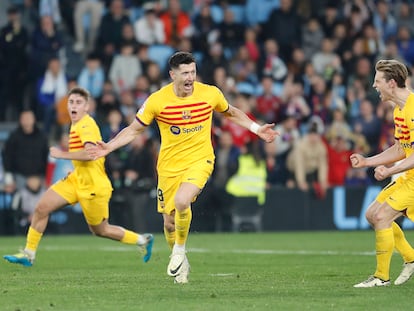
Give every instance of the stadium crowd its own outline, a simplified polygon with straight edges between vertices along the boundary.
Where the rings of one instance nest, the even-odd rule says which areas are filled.
[[[414,24],[412,20],[414,0],[352,0],[344,1],[322,0],[243,0],[211,1],[165,0],[155,1],[135,0],[9,0],[9,5],[1,9],[6,17],[0,31],[0,122],[19,122],[20,127],[11,133],[2,150],[5,191],[23,189],[28,176],[39,175],[49,183],[63,175],[67,165],[50,162],[43,148],[29,148],[29,143],[66,145],[70,119],[66,110],[66,92],[76,84],[87,88],[93,96],[93,116],[99,124],[104,141],[108,141],[130,122],[149,94],[169,82],[167,59],[176,50],[191,51],[198,61],[198,79],[219,87],[231,103],[259,122],[274,123],[280,135],[274,144],[263,144],[248,131],[217,116],[214,117],[213,135],[216,153],[216,169],[205,191],[213,189],[215,194],[223,193],[222,205],[227,205],[226,186],[229,180],[239,169],[237,160],[241,154],[250,154],[266,168],[266,187],[296,187],[304,191],[312,189],[322,198],[329,187],[341,185],[368,185],[375,182],[370,172],[363,169],[351,169],[348,155],[358,152],[368,155],[377,153],[394,143],[392,106],[381,101],[372,87],[375,62],[379,59],[396,59],[406,63],[410,73],[414,72]],[[157,126],[152,126],[137,142],[110,155],[105,162],[115,190],[133,189],[141,194],[155,185],[154,165],[159,144]],[[27,110],[32,111],[38,125],[28,116]],[[23,177],[20,185],[16,176]]]

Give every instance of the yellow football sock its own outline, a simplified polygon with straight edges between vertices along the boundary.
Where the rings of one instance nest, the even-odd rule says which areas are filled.
[[[175,224],[176,238],[175,243],[179,245],[184,245],[186,242],[188,236],[190,225],[192,218],[192,212],[190,207],[185,209],[186,210],[179,212],[181,211],[176,210],[175,215]]]
[[[119,241],[125,244],[137,244],[139,236],[138,235],[138,234],[129,230],[125,230],[125,233],[123,237],[123,238]]]
[[[27,235],[27,237],[25,249],[35,253],[37,249],[43,234],[39,232],[30,226]]]
[[[414,260],[414,250],[410,244],[408,242],[405,237],[404,233],[400,227],[397,223],[393,222],[392,225],[393,232],[396,250],[400,253],[403,258],[404,262],[413,262]]]
[[[375,231],[376,235],[376,251],[377,267],[374,276],[386,281],[389,280],[389,271],[391,259],[393,252],[395,244],[394,240],[393,227],[385,229],[377,230]]]
[[[175,231],[171,232],[169,232],[164,226],[164,232],[165,238],[171,250],[172,250],[173,247],[175,242]]]

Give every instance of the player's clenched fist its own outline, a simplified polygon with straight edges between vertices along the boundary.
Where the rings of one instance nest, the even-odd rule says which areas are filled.
[[[359,154],[353,154],[350,156],[350,160],[352,167],[356,168],[360,168],[365,166],[365,157]]]

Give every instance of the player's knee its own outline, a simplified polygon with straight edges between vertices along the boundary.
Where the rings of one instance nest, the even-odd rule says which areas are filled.
[[[188,208],[191,203],[192,202],[188,202],[188,200],[181,196],[176,196],[174,202],[175,202],[175,206],[176,210],[181,211],[186,210],[184,209]]]
[[[46,202],[40,201],[37,205],[34,212],[37,216],[44,217],[48,216],[50,213],[50,207]]]
[[[99,226],[97,227],[90,227],[90,230],[92,234],[98,237],[106,237],[106,231],[104,227]]]

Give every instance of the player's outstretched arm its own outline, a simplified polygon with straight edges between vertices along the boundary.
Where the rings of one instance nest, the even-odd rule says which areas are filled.
[[[121,131],[111,140],[107,143],[100,141],[96,142],[96,145],[89,148],[87,153],[94,159],[98,159],[96,158],[104,157],[111,152],[119,148],[128,144],[139,134],[145,130],[145,126],[140,123],[135,119],[129,126],[125,128]]]
[[[224,113],[226,117],[230,119],[233,122],[249,130],[259,136],[260,138],[269,143],[273,141],[278,134],[274,129],[275,124],[268,124],[260,125],[255,122],[249,118],[246,114],[239,109],[229,104],[229,109]]]
[[[85,145],[85,149],[83,150],[78,151],[74,152],[70,152],[59,149],[61,148],[54,147],[50,147],[49,152],[50,156],[57,159],[77,160],[78,161],[89,161],[94,159],[89,155],[88,151],[87,153],[87,148],[93,144],[89,143],[86,143]]]

